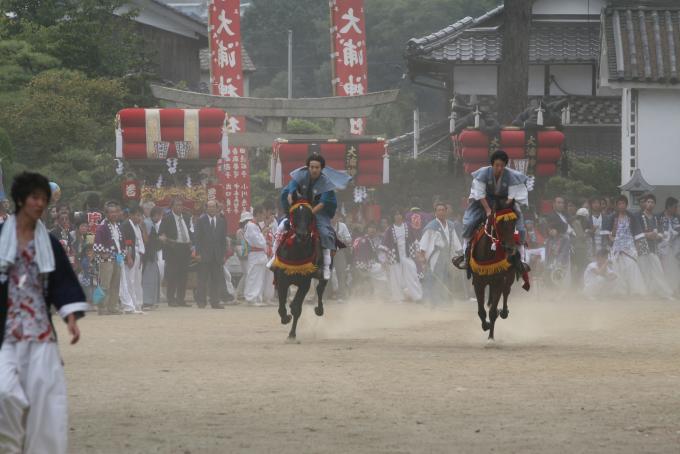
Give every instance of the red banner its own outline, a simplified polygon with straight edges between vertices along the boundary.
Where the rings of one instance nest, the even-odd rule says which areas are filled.
[[[214,95],[234,97],[244,96],[244,85],[242,67],[242,56],[240,18],[240,0],[210,0],[209,10],[211,63],[211,90]],[[218,161],[217,172],[220,188],[224,188],[224,196],[217,199],[224,199],[224,210],[227,218],[228,230],[232,234],[236,232],[241,211],[250,210],[250,176],[247,150],[243,148],[231,147],[229,158]],[[231,117],[227,118],[227,128],[229,135],[246,131],[246,117]]]
[[[234,147],[231,152],[229,158],[221,160],[218,173],[221,188],[224,192],[223,204],[229,231],[235,232],[238,228],[238,223],[241,212],[250,210],[250,173],[248,156],[246,148],[242,147]]]
[[[329,4],[331,11],[331,37],[334,51],[332,55],[333,81],[333,92],[335,96],[355,96],[367,93],[367,65],[366,38],[363,0],[330,0]],[[365,118],[351,118],[350,123],[350,133],[354,135],[363,135],[365,130]]]
[[[236,97],[243,96],[242,52],[241,47],[240,18],[240,0],[211,0],[209,8],[211,67],[211,81],[212,93],[215,95]]]

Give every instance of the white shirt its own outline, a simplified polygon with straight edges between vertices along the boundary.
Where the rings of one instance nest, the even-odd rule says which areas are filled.
[[[143,240],[142,233],[140,227],[132,222],[131,223],[132,227],[135,234],[135,245],[136,253],[140,254],[144,254],[145,252],[145,246]]]
[[[217,217],[208,215],[209,222],[210,226],[214,229],[216,228],[216,218]]]
[[[334,228],[335,229],[339,239],[345,244],[349,246],[352,241],[352,237],[346,224],[339,221]]]
[[[397,244],[399,255],[401,259],[407,258],[408,256],[406,252],[406,231],[405,226],[403,223],[400,225],[395,225],[393,226],[396,239],[397,239]]]
[[[177,231],[177,243],[189,243],[190,239],[187,226],[182,216],[180,215],[173,214],[176,223]]]
[[[448,226],[448,222],[445,221],[443,224],[437,217],[437,221],[442,228],[442,229],[444,232],[446,240],[449,244],[451,242],[450,239],[450,234]]]
[[[245,227],[244,238],[251,248],[266,249],[267,244],[264,236],[261,230],[257,224],[253,222],[248,222]]]
[[[113,235],[113,240],[115,244],[118,251],[122,252],[122,250],[119,239],[120,237],[119,223],[113,223],[111,224]]]

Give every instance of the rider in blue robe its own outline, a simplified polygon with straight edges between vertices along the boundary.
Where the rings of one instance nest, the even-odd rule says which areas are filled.
[[[491,215],[492,208],[496,200],[514,200],[513,208],[518,217],[516,224],[520,237],[520,243],[524,245],[526,234],[522,213],[520,205],[528,206],[528,189],[526,185],[528,177],[522,173],[506,167],[509,160],[507,153],[502,150],[497,150],[492,155],[490,160],[491,164],[472,173],[473,178],[469,200],[471,201],[464,214],[463,221],[463,231],[464,249],[467,250],[471,238],[476,230],[487,217]],[[467,254],[459,267],[467,267]]]
[[[323,265],[323,279],[330,280],[331,251],[336,250],[336,234],[331,224],[331,220],[334,216],[337,208],[337,199],[335,193],[335,189],[344,189],[351,180],[350,176],[344,173],[325,166],[325,159],[319,153],[314,153],[307,158],[306,165],[291,172],[291,181],[283,190],[281,194],[281,203],[284,213],[288,213],[293,198],[293,194],[297,192],[297,197],[308,201],[312,205],[316,220],[316,225],[319,232],[324,260]]]

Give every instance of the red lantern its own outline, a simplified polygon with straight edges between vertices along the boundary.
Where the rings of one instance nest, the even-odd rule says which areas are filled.
[[[471,173],[480,168],[487,165],[490,154],[493,149],[501,148],[505,150],[511,160],[528,159],[528,169],[531,174],[538,177],[548,177],[557,174],[557,163],[561,157],[561,146],[564,140],[564,134],[560,131],[552,129],[541,130],[533,133],[529,131],[508,128],[501,130],[497,137],[490,137],[476,129],[465,129],[457,136],[453,136],[454,151],[463,160],[465,172]]]
[[[139,200],[141,196],[141,190],[139,182],[136,180],[131,179],[127,179],[122,182],[122,198],[125,200]]]

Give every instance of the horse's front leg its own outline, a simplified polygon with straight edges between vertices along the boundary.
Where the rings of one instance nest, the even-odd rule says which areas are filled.
[[[506,284],[502,294],[503,298],[503,305],[502,309],[499,314],[502,319],[506,319],[509,315],[508,303],[508,299],[514,279],[514,275],[511,274],[506,280]]]
[[[488,339],[493,342],[494,336],[495,322],[498,317],[498,305],[503,289],[496,289],[490,286],[489,299],[489,318],[490,324],[489,335]]]
[[[323,295],[328,282],[327,280],[320,280],[316,288],[316,291],[318,299],[317,307],[315,309],[315,314],[320,317],[324,315],[323,299]]]
[[[485,290],[486,284],[474,280],[473,284],[476,297],[478,304],[478,314],[481,320],[482,324],[482,329],[485,331],[489,330],[489,324],[487,321],[487,316],[484,304],[485,300]]]
[[[309,290],[311,283],[311,278],[302,283],[299,287],[291,304],[291,311],[293,318],[293,323],[288,338],[290,340],[296,339],[296,332],[297,324],[301,315],[303,303],[305,297]]]
[[[289,286],[288,282],[284,282],[284,276],[278,276],[277,283],[278,296],[279,300],[279,305],[278,312],[280,316],[282,324],[287,324],[291,321],[292,317],[288,313],[286,305],[288,296]]]

